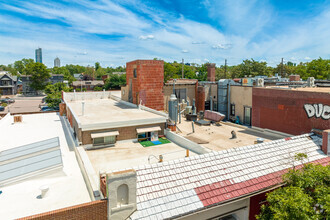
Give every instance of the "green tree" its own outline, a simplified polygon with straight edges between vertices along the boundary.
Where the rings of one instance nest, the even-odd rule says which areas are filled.
[[[28,63],[26,66],[25,71],[27,75],[31,75],[31,81],[30,86],[36,90],[37,92],[45,89],[45,88],[47,84],[47,80],[51,77],[50,72],[44,64],[40,63]]]
[[[306,164],[300,169],[291,169],[287,174],[283,175],[283,180],[286,186],[273,191],[267,194],[267,199],[268,205],[263,205],[261,208],[261,212],[256,218],[261,219],[329,219],[330,215],[330,165],[325,166],[312,164]],[[301,155],[297,155],[295,159],[302,160],[306,158]]]
[[[94,86],[94,91],[102,91],[102,87],[100,87],[96,86],[95,88]]]
[[[100,64],[101,63],[97,62],[95,64],[95,68],[96,72],[99,68],[101,68]]]
[[[70,72],[66,67],[62,66],[64,67],[54,67],[52,70],[53,74],[59,74],[64,76],[64,80],[68,80],[69,84],[70,84],[74,81],[76,80],[73,75],[72,76]]]
[[[126,74],[120,75],[120,76],[116,74],[113,75],[109,77],[111,78],[107,78],[105,81],[105,85],[104,86],[105,90],[114,89],[120,89],[120,85],[121,86],[126,84]]]
[[[68,64],[70,65],[66,65],[65,67],[68,71],[69,70],[70,73],[73,77],[73,75],[78,73],[82,73],[86,71],[86,67],[78,65]]]
[[[305,80],[308,78],[307,70],[307,66],[306,63],[302,63],[302,62],[296,66],[295,69],[295,74],[301,75],[300,76],[301,78]]]
[[[16,74],[18,72],[23,75],[27,74],[26,73],[26,71],[25,70],[27,65],[29,64],[33,64],[34,62],[34,60],[32,59],[27,59],[23,58],[22,60],[16,61],[15,61],[13,66],[15,70]]]
[[[62,83],[58,82],[60,83],[55,83],[54,85],[50,84],[46,86],[45,91],[45,92],[47,95],[45,100],[49,107],[53,108],[57,108],[61,102],[62,95],[62,91],[67,92],[69,92],[73,90],[65,85],[67,84]]]
[[[84,80],[89,80],[94,79],[95,71],[94,67],[87,66],[85,71],[84,74]]]
[[[311,62],[307,63],[307,72],[309,76],[309,77],[313,77],[316,79],[330,79],[330,60],[328,59],[324,59],[320,58],[316,60],[312,60]]]

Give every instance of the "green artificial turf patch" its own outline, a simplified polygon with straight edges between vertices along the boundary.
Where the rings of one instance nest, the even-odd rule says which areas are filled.
[[[154,146],[156,145],[150,141],[141,141],[139,142],[143,147],[147,147]],[[157,144],[159,145],[169,143],[171,143],[167,138],[163,137],[158,139],[161,143],[162,144]]]

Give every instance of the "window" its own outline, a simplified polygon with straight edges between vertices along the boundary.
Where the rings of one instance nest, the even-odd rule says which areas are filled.
[[[182,102],[183,98],[184,100],[188,100],[186,98],[186,88],[181,88],[183,89],[175,89],[175,94],[178,100],[178,102]]]
[[[248,107],[244,107],[244,123],[245,125],[249,125],[250,127],[251,123],[251,116],[252,108]]]
[[[94,145],[109,144],[114,144],[116,141],[116,136],[107,136],[105,137],[101,137],[93,138],[93,143]]]
[[[134,78],[137,78],[137,70],[138,69],[134,68],[133,73]]]
[[[231,108],[229,109],[231,109],[230,114],[233,116],[235,116],[235,104],[231,104]]]
[[[128,192],[129,190],[127,185],[125,184],[120,185],[117,189],[117,206],[127,205],[128,203]]]

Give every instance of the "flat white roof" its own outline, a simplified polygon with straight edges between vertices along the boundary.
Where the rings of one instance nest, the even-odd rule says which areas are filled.
[[[121,127],[162,123],[166,123],[166,117],[144,110],[126,104],[122,102],[115,101],[114,99],[104,99],[81,100],[71,101],[66,101],[67,105],[71,108],[75,115],[78,119],[78,123],[83,130],[89,130]]]
[[[89,161],[84,161],[84,164],[91,163],[96,173],[103,172],[108,172],[112,170],[117,170],[141,165],[158,163],[159,159],[159,155],[163,155],[163,161],[168,161],[181,158],[185,158],[186,154],[186,149],[184,149],[172,142],[170,143],[146,147],[144,147],[139,143],[134,143],[129,141],[117,142],[114,147],[102,148],[101,149],[87,150],[84,152],[88,155]],[[196,154],[190,151],[188,155],[192,156]]]
[[[63,163],[63,169],[44,173],[30,179],[23,180],[23,181],[6,186],[1,187],[2,194],[0,194],[0,215],[2,219],[13,219],[32,215],[75,205],[91,201],[90,197],[88,192],[82,175],[76,159],[74,151],[70,151],[62,126],[58,113],[44,113],[40,114],[23,115],[23,123],[13,123],[13,116],[7,116],[0,121],[0,132],[1,136],[0,147],[0,151],[5,150],[55,137],[59,137],[61,151]],[[40,199],[36,198],[40,195],[40,187],[45,185],[50,187],[44,198]]]

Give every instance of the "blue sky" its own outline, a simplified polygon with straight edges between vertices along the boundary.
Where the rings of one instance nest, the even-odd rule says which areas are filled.
[[[137,59],[148,59],[159,58],[169,62],[178,61],[184,58],[186,62],[198,63],[213,62],[220,66],[227,59],[229,65],[234,65],[251,58],[260,61],[266,61],[269,65],[274,66],[279,63],[282,56],[286,61],[303,62],[320,57],[330,59],[330,1],[274,0],[198,0],[165,0],[161,1],[151,0],[119,0],[115,1],[101,0],[59,0],[55,1],[29,0],[24,1],[16,0],[0,0],[0,64],[8,64],[23,58],[34,58],[34,50],[40,46],[43,50],[43,61],[49,67],[53,67],[53,59],[58,56],[61,60],[62,65],[68,64],[93,65],[98,61],[104,66],[113,66],[124,65],[129,61]]]

